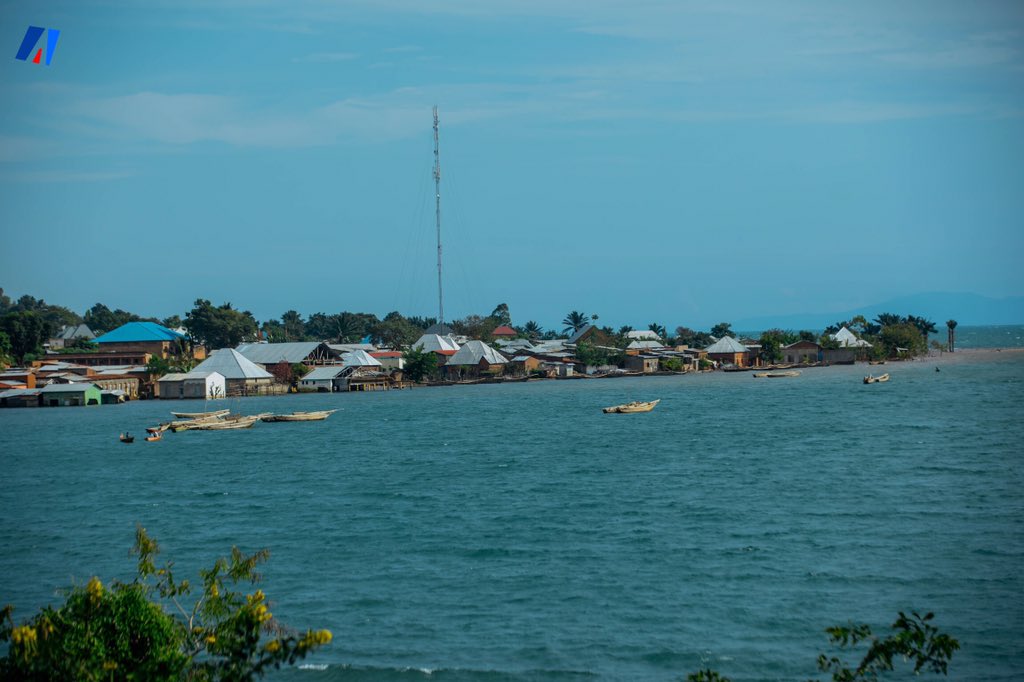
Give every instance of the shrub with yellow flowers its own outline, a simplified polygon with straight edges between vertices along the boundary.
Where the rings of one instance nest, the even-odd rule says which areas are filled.
[[[131,583],[113,582],[107,587],[95,576],[84,586],[69,588],[65,603],[57,608],[46,607],[22,625],[15,625],[10,605],[0,611],[0,642],[9,642],[7,655],[0,659],[0,679],[43,680],[147,680],[252,681],[272,668],[292,664],[333,639],[329,630],[294,632],[275,622],[262,589],[247,594],[240,585],[257,583],[262,579],[255,569],[270,556],[266,549],[247,556],[234,547],[230,557],[219,558],[210,569],[200,571],[202,593],[188,609],[182,602],[193,590],[188,580],[175,581],[171,561],[158,568],[155,562],[160,548],[141,526],[137,529],[134,553],[138,555],[138,577]]]

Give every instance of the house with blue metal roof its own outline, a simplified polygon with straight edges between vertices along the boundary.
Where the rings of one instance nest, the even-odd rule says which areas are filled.
[[[99,348],[99,353],[137,353],[155,355],[165,358],[184,354],[188,348],[188,340],[185,335],[154,322],[135,321],[127,323],[94,339]]]

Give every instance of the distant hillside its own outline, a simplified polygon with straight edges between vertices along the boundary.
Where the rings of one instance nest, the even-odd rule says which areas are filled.
[[[732,323],[733,329],[760,330],[776,327],[795,330],[804,329],[818,330],[838,321],[848,319],[859,314],[863,315],[869,320],[884,312],[922,316],[935,322],[937,327],[943,327],[947,320],[954,319],[963,326],[984,325],[1024,324],[1024,297],[992,298],[970,293],[936,293],[932,292],[898,297],[884,302],[847,311],[770,316],[762,316],[738,320]]]

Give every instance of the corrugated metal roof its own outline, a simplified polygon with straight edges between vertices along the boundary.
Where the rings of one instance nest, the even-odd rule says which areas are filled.
[[[7,398],[21,396],[35,396],[40,395],[41,389],[31,389],[25,388],[23,389],[11,389],[1,392],[0,393],[0,398]]]
[[[129,322],[95,339],[95,343],[114,343],[137,342],[170,341],[184,340],[185,336],[154,322]]]
[[[638,340],[655,340],[660,341],[661,339],[654,331],[648,330],[633,330],[626,333],[627,338]]]
[[[364,350],[370,352],[375,351],[377,348],[373,343],[347,343],[345,344],[327,344],[330,348],[341,353],[357,350]]]
[[[412,344],[412,348],[420,348],[425,351],[441,351],[450,350],[457,351],[460,347],[450,337],[442,336],[435,334],[425,334]]]
[[[72,340],[78,338],[94,339],[95,335],[87,325],[83,324],[71,325],[66,326],[57,334],[55,338],[66,340]]]
[[[629,349],[656,349],[663,348],[664,344],[660,341],[656,340],[634,340],[626,347]]]
[[[324,381],[331,380],[335,378],[344,371],[344,367],[338,366],[327,366],[323,367],[317,367],[302,377],[301,381]]]
[[[295,363],[300,363],[313,353],[322,344],[318,342],[286,342],[284,343],[253,343],[240,345],[235,349],[252,362],[263,364],[274,364],[282,362]],[[332,349],[330,355],[337,355]]]
[[[856,337],[849,329],[844,326],[836,333],[831,335],[831,338],[838,342],[841,347],[871,347],[871,344],[863,340]]]
[[[744,353],[748,351],[748,348],[740,343],[735,339],[729,336],[725,336],[705,349],[707,353]]]
[[[379,360],[369,355],[366,351],[361,350],[357,350],[342,354],[341,360],[345,366],[358,366],[365,367],[369,366],[378,367],[382,366]]]
[[[158,379],[158,383],[163,382],[167,382],[182,381],[189,377],[189,373],[170,373],[163,376]]]
[[[595,326],[591,324],[586,324],[573,334],[566,343],[574,344],[585,334],[591,329]]]
[[[39,389],[41,393],[62,393],[75,392],[73,393],[83,392],[91,387],[98,389],[101,388],[92,383],[71,383],[67,384],[49,384]]]
[[[497,351],[478,340],[471,340],[461,347],[448,361],[447,365],[475,365],[479,363],[481,359],[485,359],[489,364],[505,364],[509,361]]]
[[[258,366],[234,349],[220,349],[215,351],[204,361],[195,367],[188,375],[195,375],[202,372],[215,371],[219,373],[227,379],[235,380],[240,379],[260,379],[273,378],[273,375]]]

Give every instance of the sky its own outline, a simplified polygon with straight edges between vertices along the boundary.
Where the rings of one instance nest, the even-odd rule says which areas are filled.
[[[506,302],[516,325],[531,320],[555,329],[571,309],[598,315],[601,324],[706,328],[718,320],[844,310],[901,296],[945,290],[997,297],[1024,296],[1024,3],[979,0],[833,1],[539,0],[301,0],[0,2],[0,37],[8,47],[0,66],[0,282],[7,295],[30,294],[82,312],[97,302],[149,316],[184,315],[198,298],[231,303],[264,321],[292,308],[303,313],[352,311],[437,316],[432,106],[440,108],[441,201],[446,319],[486,313]],[[14,59],[29,24],[62,31],[50,66]]]

